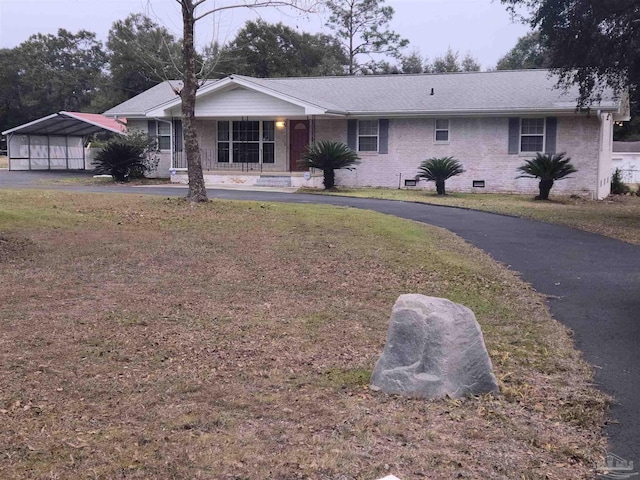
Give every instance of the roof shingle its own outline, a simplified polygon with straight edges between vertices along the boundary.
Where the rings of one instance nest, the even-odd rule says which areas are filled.
[[[575,109],[579,92],[574,87],[566,91],[556,88],[557,79],[545,70],[506,71],[407,75],[321,77],[257,78],[236,75],[231,76],[260,87],[316,105],[329,111],[350,114],[401,113],[483,113],[513,111],[570,111]],[[106,115],[122,115],[141,114],[175,98],[169,82],[165,82],[107,111]],[[615,108],[618,104],[611,92],[606,92],[599,108]]]

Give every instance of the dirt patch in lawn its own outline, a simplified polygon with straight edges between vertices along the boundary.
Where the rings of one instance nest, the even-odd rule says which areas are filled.
[[[0,264],[2,264],[17,261],[26,257],[34,251],[34,244],[28,239],[19,237],[13,234],[6,234],[0,231]]]
[[[591,371],[573,348],[569,332],[550,317],[543,298],[508,270],[448,232],[375,213],[342,208],[219,201],[194,206],[177,199],[14,191],[1,193],[0,232],[33,242],[33,253],[0,269],[0,459],[4,478],[66,478],[375,479],[392,473],[402,479],[441,478],[592,478],[606,447],[600,431],[607,400],[591,386]],[[369,373],[383,348],[391,306],[399,294],[410,292],[447,297],[473,308],[482,326],[503,395],[462,400],[425,401],[386,395],[368,390]]]

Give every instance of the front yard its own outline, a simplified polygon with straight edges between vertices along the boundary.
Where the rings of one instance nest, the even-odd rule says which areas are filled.
[[[549,201],[535,201],[531,195],[449,193],[445,196],[438,196],[431,190],[420,190],[372,188],[340,188],[332,192],[305,189],[303,193],[314,193],[408,201],[473,209],[533,219],[551,223],[555,223],[600,234],[635,244],[640,245],[640,197],[634,195],[624,196],[612,196],[600,201],[566,197],[553,195],[553,189]]]
[[[190,479],[376,479],[392,473],[403,480],[465,478],[588,479],[604,456],[606,444],[600,432],[607,400],[591,386],[591,371],[573,348],[569,332],[551,318],[543,299],[514,274],[447,231],[371,212],[322,206],[217,201],[193,206],[179,199],[14,190],[0,192],[0,464],[3,478]],[[447,297],[476,311],[501,386],[502,396],[432,402],[385,395],[368,389],[369,375],[383,347],[391,306],[399,294],[411,292]]]

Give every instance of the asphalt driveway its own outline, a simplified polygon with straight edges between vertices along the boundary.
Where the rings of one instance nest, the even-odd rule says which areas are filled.
[[[210,198],[277,202],[329,204],[372,210],[442,227],[455,233],[516,271],[540,292],[549,296],[550,309],[555,317],[575,332],[575,344],[595,368],[597,385],[616,399],[607,428],[612,452],[640,466],[640,247],[598,235],[536,221],[461,209],[403,202],[301,194],[224,190],[208,190]],[[0,171],[0,188],[49,188],[90,192],[110,192],[182,196],[187,193],[184,187],[159,187],[45,186],[41,183],[51,177],[39,172],[37,181],[29,182],[29,173]]]

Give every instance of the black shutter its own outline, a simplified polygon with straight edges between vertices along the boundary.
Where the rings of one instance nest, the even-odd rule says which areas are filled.
[[[518,154],[520,149],[520,118],[515,118],[511,117],[513,118],[509,118],[508,146],[508,154]]]
[[[546,117],[546,144],[545,153],[552,154],[556,154],[557,142],[557,117]]]
[[[154,120],[148,120],[148,134],[149,136],[154,138],[157,137],[156,121]]]
[[[348,120],[347,131],[347,144],[352,150],[357,151],[357,120]]]
[[[174,150],[177,152],[183,152],[183,141],[182,122],[178,119],[174,119],[173,123],[174,141]]]
[[[388,154],[389,125],[389,119],[379,119],[379,154]]]

